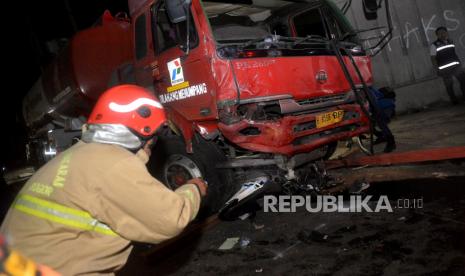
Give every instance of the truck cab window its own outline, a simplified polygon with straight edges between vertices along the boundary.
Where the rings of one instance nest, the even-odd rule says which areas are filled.
[[[343,33],[339,26],[336,19],[332,16],[328,16],[327,18],[327,22],[329,26],[328,30],[333,30],[335,32],[333,33],[337,38],[341,38],[343,35]],[[328,31],[330,32],[332,31]]]
[[[154,45],[156,45],[156,49],[157,53],[162,52],[172,47],[185,44],[186,34],[186,22],[182,22],[174,24],[170,22],[167,12],[165,8],[164,3],[159,4],[152,7],[152,15],[153,31]],[[191,16],[190,21],[190,47],[191,49],[196,47],[198,43],[197,33],[195,28],[195,24]]]
[[[329,26],[327,27],[331,30],[334,30],[334,34],[338,39],[342,39],[345,35],[352,32],[352,30],[346,26],[343,25],[334,15],[335,14],[331,14],[327,16],[327,22]],[[346,36],[344,39],[349,42],[356,43],[358,43],[357,37],[355,36]]]
[[[147,53],[147,48],[146,27],[146,19],[145,14],[141,14],[136,20],[135,25],[135,51],[136,59],[139,60],[145,57]]]
[[[321,14],[319,9],[311,9],[295,16],[293,21],[297,36],[302,37],[311,36],[309,35],[316,36],[320,36],[325,38],[327,37],[324,24],[322,19]]]

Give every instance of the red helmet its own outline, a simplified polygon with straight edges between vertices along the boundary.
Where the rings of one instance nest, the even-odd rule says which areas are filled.
[[[135,85],[120,85],[109,89],[101,95],[88,119],[88,124],[120,124],[125,126],[133,131],[141,137],[146,138],[153,136],[157,129],[166,122],[165,113],[163,107],[155,96],[148,90]]]

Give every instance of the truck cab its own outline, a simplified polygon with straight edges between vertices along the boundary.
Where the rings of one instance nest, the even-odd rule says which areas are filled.
[[[328,42],[330,38],[336,36],[341,38],[353,30],[336,7],[329,1],[315,1],[298,3],[285,1],[255,1],[248,5],[217,1],[212,2],[195,0],[190,7],[190,22],[171,23],[164,0],[154,1],[131,0],[130,5],[134,38],[134,60],[137,83],[152,89],[166,107],[171,121],[178,126],[188,146],[196,130],[205,138],[219,132],[229,141],[247,150],[279,154],[288,156],[308,152],[341,138],[355,136],[367,131],[367,122],[354,98],[356,91],[352,91]],[[365,80],[369,85],[372,81],[370,60],[352,35],[347,37],[345,43],[347,50],[352,52]],[[338,33],[330,33],[327,24],[333,24]],[[186,43],[186,27],[189,26],[189,43]],[[355,72],[350,73],[357,80]]]

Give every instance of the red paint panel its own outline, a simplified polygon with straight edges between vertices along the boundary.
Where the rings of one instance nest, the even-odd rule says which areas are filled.
[[[184,52],[178,47],[173,47],[163,52],[159,55],[155,57],[159,66],[159,76],[155,77],[155,90],[158,96],[170,93],[166,90],[172,85],[170,80],[171,76],[168,70],[168,63],[178,58],[181,58],[181,65],[183,69],[184,77],[184,81],[189,83],[190,87],[204,84],[206,85],[207,93],[179,100],[164,103],[164,105],[178,112],[191,121],[200,121],[213,120],[217,119],[218,115],[216,104],[217,84],[213,80],[216,69],[211,67],[210,56],[207,50],[209,46],[205,44],[207,39],[203,39],[206,26],[201,18],[193,17],[196,27],[199,39],[198,46],[190,50],[189,55],[186,57]],[[195,7],[200,4],[194,1],[192,12],[195,13]]]
[[[87,116],[91,109],[93,104],[101,93],[106,90],[113,72],[115,72],[120,65],[130,62],[132,58],[131,41],[131,34],[130,23],[124,20],[113,19],[110,14],[106,12],[103,16],[100,24],[88,29],[78,32],[71,40],[66,48],[62,50],[56,59],[47,67],[42,76],[42,82],[45,97],[50,104],[59,107],[55,110],[60,114],[73,117],[83,115]]]
[[[71,41],[71,49],[72,53],[71,58],[77,83],[80,89],[85,95],[91,99],[96,100],[101,93],[107,88],[111,75],[116,68],[124,63],[130,62],[132,58],[131,31],[129,22],[115,20],[113,21],[105,20],[101,26],[94,27],[78,33]]]
[[[268,58],[236,59],[231,62],[237,79],[240,90],[240,99],[246,99],[257,97],[285,94],[293,95],[298,100],[335,94],[347,91],[351,89],[335,56],[309,56],[307,57],[290,57]],[[218,96],[219,101],[229,100],[233,100],[237,98],[237,93],[233,81],[233,76],[229,71],[231,66],[225,61],[218,60],[214,62],[217,67],[216,81],[220,84],[221,89]],[[357,63],[366,82],[372,84],[371,65],[371,60],[367,57],[356,57]],[[325,71],[328,76],[328,80],[323,83],[317,82],[316,77],[319,71]],[[350,61],[346,58],[347,63],[356,83],[361,84],[354,71],[350,65]]]

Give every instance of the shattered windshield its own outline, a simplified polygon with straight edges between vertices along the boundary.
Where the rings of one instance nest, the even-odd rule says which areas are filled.
[[[220,43],[224,42],[226,43],[235,41],[240,42],[261,38],[273,34],[266,20],[272,16],[272,8],[256,7],[252,5],[234,4],[222,3],[204,2],[204,8],[210,21],[210,23],[215,39]],[[282,4],[289,4],[285,2]]]
[[[208,17],[212,32],[217,44],[218,56],[225,58],[239,58],[273,56],[331,55],[332,55],[330,40],[334,38],[339,40],[343,46],[357,55],[365,55],[353,34],[352,29],[348,22],[341,19],[336,6],[327,4],[327,0],[309,0],[305,2],[295,2],[280,0],[238,0],[234,1],[222,0],[212,0],[202,2],[205,13]]]
[[[326,31],[320,11],[318,1],[314,1],[313,4],[305,3],[296,3],[287,1],[275,0],[254,0],[249,3],[244,3],[248,1],[237,1],[234,3],[204,1],[203,4],[204,9],[209,19],[213,34],[217,42],[221,44],[227,44],[259,41],[271,36],[283,38],[288,40],[296,37],[327,39]],[[295,29],[291,30],[290,19],[294,20]],[[308,39],[299,43],[311,42]],[[303,8],[307,12],[299,13]],[[237,2],[245,2],[242,4]]]

